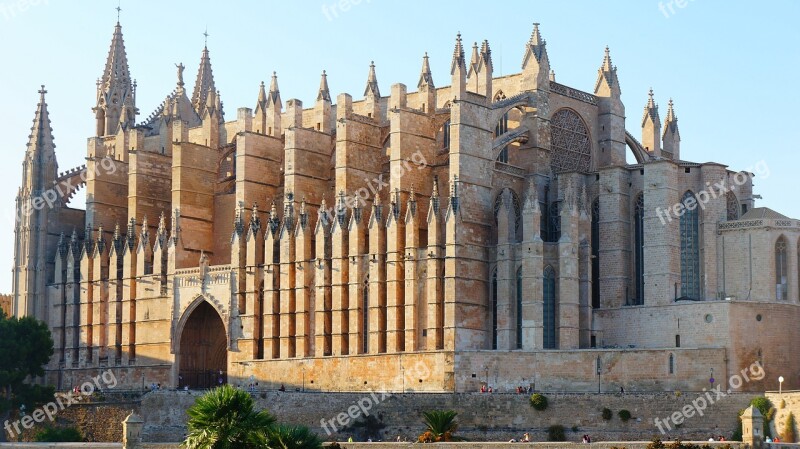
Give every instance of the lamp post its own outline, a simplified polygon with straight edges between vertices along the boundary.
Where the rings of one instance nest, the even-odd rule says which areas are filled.
[[[713,385],[715,381],[713,374],[713,368],[711,368],[710,371],[710,376],[709,381],[711,385],[711,386],[713,390]]]
[[[781,376],[778,378],[779,384],[779,396],[782,396],[782,384],[784,381],[785,380],[783,376]]]

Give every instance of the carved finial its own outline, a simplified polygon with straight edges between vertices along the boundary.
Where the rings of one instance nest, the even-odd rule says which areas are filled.
[[[158,233],[160,235],[162,235],[166,233],[166,223],[165,214],[163,210],[162,210],[159,218]]]

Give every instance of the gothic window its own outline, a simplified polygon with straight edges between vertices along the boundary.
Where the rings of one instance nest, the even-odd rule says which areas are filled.
[[[495,138],[504,134],[508,131],[509,114],[506,112],[499,121],[496,125],[494,136]]]
[[[497,321],[497,295],[498,287],[497,270],[495,269],[492,276],[492,280],[491,289],[492,289],[490,301],[491,301],[491,314],[492,318],[491,323],[492,328],[491,331],[491,349],[497,349],[498,332]]]
[[[543,349],[557,349],[556,330],[556,282],[555,273],[552,267],[548,265],[544,270],[543,275]]]
[[[448,119],[443,125],[441,130],[443,138],[443,148],[449,148],[450,144],[450,129],[451,121]]]
[[[497,158],[497,161],[507,164],[509,159],[508,158],[508,146],[505,146],[500,152]]]
[[[552,243],[557,242],[560,238],[561,224],[559,210],[559,203],[557,200],[550,202],[551,192],[549,184],[544,190],[544,201],[540,203],[541,216],[540,217],[540,234],[543,241]]]
[[[788,300],[788,286],[787,263],[787,242],[785,237],[781,236],[777,241],[775,245],[775,272],[776,294],[776,298],[779,300]]]
[[[523,286],[522,277],[522,268],[518,268],[516,275],[516,349],[522,349],[522,322],[523,318],[522,307],[522,290]]]
[[[680,218],[680,247],[681,269],[681,297],[695,299],[701,299],[700,253],[699,234],[699,216],[697,200],[692,192],[687,191],[682,198],[682,202],[685,212]]]
[[[634,253],[635,275],[635,292],[634,305],[643,305],[644,301],[644,198],[643,193],[639,193],[636,200],[634,215]]]
[[[363,341],[362,352],[365,354],[369,352],[369,288],[368,283],[369,279],[368,275],[364,282],[363,288],[362,321],[362,337]]]
[[[591,269],[592,291],[592,308],[596,309],[600,307],[600,288],[599,284],[600,272],[599,246],[600,240],[600,218],[599,214],[600,210],[599,199],[597,199],[592,203],[591,216]]]
[[[736,220],[739,218],[739,204],[738,200],[733,192],[729,191],[726,193],[727,215],[727,221]]]
[[[589,172],[591,163],[591,142],[588,129],[578,114],[568,109],[561,109],[553,115],[550,122],[551,130],[551,169],[556,172],[566,172],[570,171]]]
[[[669,370],[669,374],[674,374],[675,372],[674,356],[675,355],[671,354],[669,356],[669,366],[668,364]]]

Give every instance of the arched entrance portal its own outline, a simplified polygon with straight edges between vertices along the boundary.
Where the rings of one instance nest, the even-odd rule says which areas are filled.
[[[179,378],[181,387],[187,385],[191,388],[210,388],[227,381],[227,348],[225,328],[222,319],[214,308],[207,301],[202,301],[191,313],[183,329],[180,340]]]

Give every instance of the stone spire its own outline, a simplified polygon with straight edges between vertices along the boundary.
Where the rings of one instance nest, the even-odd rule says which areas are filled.
[[[377,79],[375,70],[375,66],[374,61],[371,61],[367,83],[364,93],[364,96],[367,97],[371,96],[375,98],[380,98],[380,93]]]
[[[455,74],[457,69],[465,69],[466,64],[465,61],[465,52],[462,43],[461,33],[459,32],[457,35],[456,42],[453,54],[451,65],[451,75]]]
[[[26,152],[28,159],[43,162],[51,159],[55,162],[55,145],[45,96],[47,92],[43,84],[38,92],[40,97],[33,121]],[[54,177],[57,170],[57,166],[52,169]]]
[[[538,64],[543,65],[543,62],[548,60],[546,48],[546,42],[542,38],[539,29],[539,23],[533,23],[534,26],[531,37],[528,43],[527,43],[522,66],[524,70],[531,62],[530,58],[533,57]],[[548,64],[548,70],[544,73],[549,73],[549,61]]]
[[[331,102],[331,98],[330,91],[327,80],[327,75],[325,70],[323,70],[321,77],[320,85],[317,98],[317,101],[324,101]]]
[[[191,100],[192,105],[199,116],[202,117],[207,103],[207,97],[211,91],[216,91],[211,63],[207,46],[205,45],[201,55],[201,59],[193,92]]]
[[[433,181],[433,186],[431,195],[430,200],[431,207],[435,213],[439,213],[440,205],[440,196],[438,184],[438,177],[435,177]]]
[[[650,153],[655,157],[661,157],[661,123],[658,110],[658,105],[655,103],[653,89],[651,88],[648,95],[648,100],[643,112],[642,123],[642,144],[646,149]]]
[[[258,97],[256,109],[255,108],[256,112],[265,110],[267,105],[267,97],[265,85],[263,81],[260,84]]]
[[[480,66],[485,67],[491,68],[493,66],[492,62],[490,46],[488,40],[484,40],[481,46],[480,55]]]
[[[680,135],[678,125],[678,119],[674,109],[673,100],[670,98],[668,106],[668,111],[665,119],[662,137],[663,143],[663,151],[670,153],[672,156],[673,160],[679,160],[680,154]]]
[[[470,75],[475,72],[477,72],[477,68],[479,63],[480,56],[477,42],[474,42],[472,49],[469,72]]]
[[[97,86],[97,102],[93,110],[96,116],[97,124],[96,130],[98,136],[116,134],[122,113],[122,108],[127,100],[128,106],[128,119],[132,125],[138,112],[135,103],[135,93],[131,78],[124,42],[121,25],[117,21],[103,74]]]
[[[534,23],[532,34],[530,39],[526,45],[522,66],[523,72],[522,85],[523,90],[549,90],[549,78],[551,69],[546,48],[546,43],[541,36],[538,23]]]
[[[267,104],[270,106],[275,106],[282,107],[282,105],[279,88],[278,87],[277,74],[273,70]]]
[[[417,88],[421,89],[424,85],[431,88],[435,87],[433,81],[431,69],[429,63],[429,57],[426,51],[423,58],[423,62],[420,75]]]
[[[135,248],[136,236],[135,230],[136,226],[136,219],[133,217],[131,217],[128,225],[126,237],[126,242],[130,250],[133,250]]]

